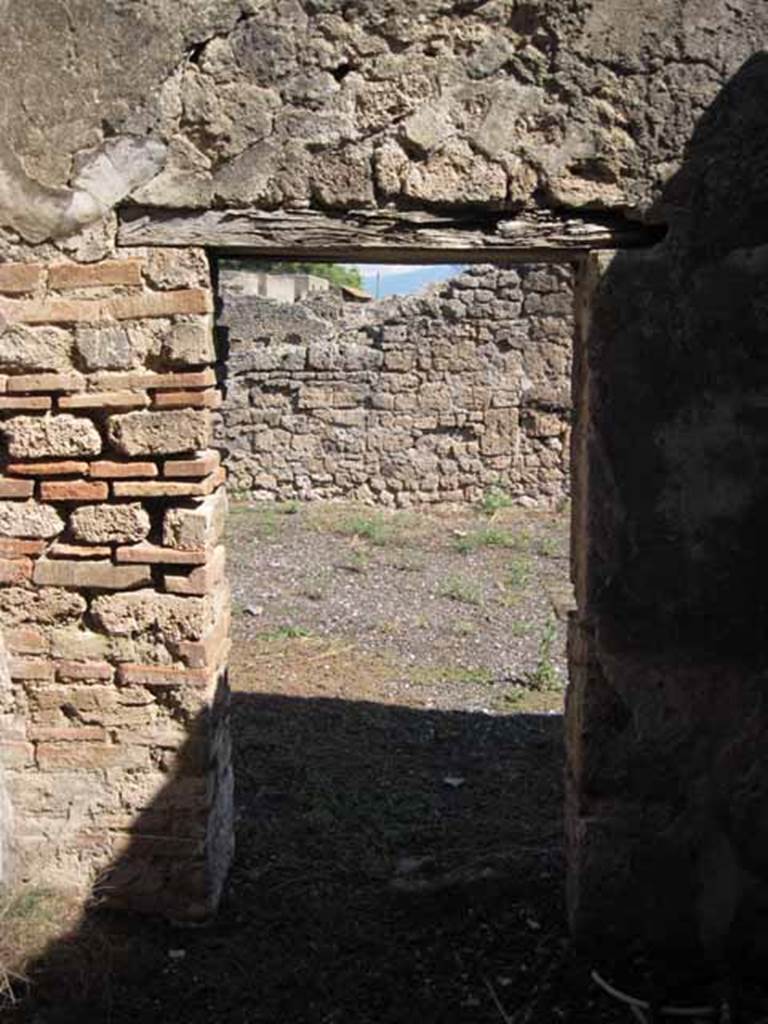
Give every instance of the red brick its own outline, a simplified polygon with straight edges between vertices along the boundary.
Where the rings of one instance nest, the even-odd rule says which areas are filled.
[[[31,726],[29,732],[29,738],[34,741],[69,742],[104,742],[107,738],[106,730],[101,726],[80,726],[74,727],[58,726],[54,727],[42,726]]]
[[[205,289],[184,289],[164,292],[149,292],[128,296],[118,296],[103,300],[75,299],[17,300],[8,299],[0,301],[0,312],[10,323],[96,323],[115,320],[137,319],[169,316],[179,314],[199,314],[211,312],[213,308],[211,293]]]
[[[121,390],[117,391],[94,392],[79,394],[60,398],[58,404],[59,410],[100,409],[118,409],[123,410],[142,408],[149,406],[149,397],[144,392]]]
[[[116,767],[137,768],[149,765],[149,753],[147,748],[130,745],[91,742],[82,744],[72,743],[38,742],[36,751],[37,763],[40,770],[67,768],[79,770],[97,770]]]
[[[3,633],[7,648],[11,654],[20,655],[33,655],[48,654],[50,645],[48,639],[40,630],[29,626],[24,626],[13,628],[5,628]]]
[[[182,550],[144,543],[140,543],[135,545],[118,547],[116,551],[117,562],[125,563],[154,564],[193,565],[197,566],[204,565],[208,557],[208,553],[204,550]]]
[[[92,383],[97,386],[104,385],[118,389],[126,388],[159,389],[202,389],[212,387],[216,382],[216,373],[210,368],[201,371],[183,372],[157,373],[141,371],[134,371],[119,373],[108,371],[95,374],[90,378]]]
[[[225,568],[225,549],[223,545],[219,545],[210,555],[205,565],[201,565],[185,576],[173,574],[165,575],[164,579],[165,587],[168,592],[191,596],[204,596],[212,591],[223,579]]]
[[[231,645],[229,638],[230,620],[230,614],[228,608],[207,635],[200,641],[179,641],[175,646],[176,653],[192,668],[206,668],[210,671],[217,670],[225,664]]]
[[[111,558],[112,554],[112,547],[105,545],[95,545],[64,543],[55,543],[49,548],[48,553],[49,557],[58,558],[90,559],[97,558]]]
[[[113,484],[113,496],[118,497],[194,497],[206,496],[212,492],[226,480],[226,473],[223,467],[219,467],[216,471],[199,483],[192,483],[176,481],[117,482]]]
[[[111,681],[114,671],[112,666],[106,662],[56,661],[56,673],[59,681]]]
[[[0,498],[6,498],[10,499],[17,498],[28,498],[32,496],[34,491],[34,482],[26,480],[19,480],[4,478],[0,478]]]
[[[19,584],[31,579],[33,566],[32,560],[28,558],[12,559],[8,559],[0,558],[0,584]]]
[[[48,658],[33,658],[11,657],[9,663],[11,678],[17,680],[41,680],[52,681],[54,677],[54,663]]]
[[[0,268],[0,292],[9,294],[33,292],[42,282],[42,265],[38,263],[1,263]]]
[[[71,481],[46,481],[41,484],[41,497],[43,501],[102,501],[108,499],[109,489],[107,483],[81,480],[73,480]]]
[[[213,309],[212,295],[207,289],[193,288],[188,289],[160,292],[148,292],[140,295],[116,297],[106,300],[104,304],[108,316],[117,320],[146,318],[176,315],[210,313]]]
[[[10,740],[4,740],[0,739],[0,764],[7,768],[18,768],[33,764],[35,751],[34,746],[26,741]]]
[[[155,463],[145,462],[123,462],[102,460],[91,463],[90,468],[90,474],[91,478],[112,479],[122,479],[153,478],[158,476],[158,468]]]
[[[123,260],[107,260],[94,264],[56,264],[49,268],[48,284],[51,289],[60,290],[118,285],[141,285],[142,281],[141,273],[142,261],[131,259]]]
[[[214,389],[199,391],[178,391],[158,392],[154,395],[153,408],[175,408],[179,407],[198,408],[219,408],[222,400],[220,392]]]
[[[130,565],[115,566],[112,562],[104,560],[83,561],[78,560],[39,559],[35,565],[33,572],[33,579],[36,584],[76,588],[94,588],[112,590],[129,589],[133,587],[151,582],[151,572],[148,566]]]
[[[203,478],[218,468],[220,464],[220,453],[214,449],[199,454],[195,458],[166,460],[163,465],[163,475],[168,478]]]
[[[126,684],[157,686],[173,686],[186,685],[198,687],[207,685],[211,680],[211,673],[206,669],[193,669],[170,666],[132,664],[122,664],[118,671],[118,678],[121,683]]]
[[[89,463],[82,461],[67,460],[56,462],[17,462],[8,464],[7,472],[15,475],[47,477],[62,475],[84,475],[88,473]]]
[[[48,411],[52,406],[52,399],[47,396],[18,396],[10,397],[0,396],[0,412],[6,411],[17,412],[25,412]]]
[[[52,391],[57,392],[69,392],[81,390],[85,384],[82,376],[78,374],[37,373],[9,377],[7,384],[7,393]]]
[[[0,556],[11,557],[29,556],[40,555],[46,546],[46,542],[42,540],[30,540],[10,538],[0,538]]]

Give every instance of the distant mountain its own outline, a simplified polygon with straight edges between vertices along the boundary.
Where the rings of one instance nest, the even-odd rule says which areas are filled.
[[[374,296],[382,298],[393,295],[408,295],[419,291],[428,285],[445,280],[457,275],[463,269],[463,265],[429,265],[395,273],[382,273],[379,278],[379,285],[377,294],[377,275],[362,272],[364,289]]]

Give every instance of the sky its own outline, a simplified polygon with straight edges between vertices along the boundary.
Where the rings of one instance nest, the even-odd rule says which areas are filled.
[[[372,294],[376,295],[377,283],[377,273],[380,277],[378,288],[381,297],[396,294],[408,295],[418,291],[427,285],[455,276],[459,268],[455,265],[429,264],[425,265],[409,264],[391,264],[357,263],[352,265],[359,269],[363,277],[364,286]]]

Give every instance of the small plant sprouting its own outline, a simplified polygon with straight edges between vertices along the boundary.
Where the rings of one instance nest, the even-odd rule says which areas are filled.
[[[311,636],[311,631],[305,627],[290,625],[286,625],[275,628],[273,631],[261,634],[263,638],[269,640],[306,638]]]
[[[525,679],[528,686],[533,690],[540,691],[557,689],[559,682],[558,674],[552,658],[552,651],[557,633],[555,620],[550,618],[545,627],[539,642],[538,659],[535,668],[526,674]]]
[[[456,538],[453,545],[456,552],[462,554],[469,554],[481,547],[515,547],[515,540],[507,531],[489,526],[477,529]]]
[[[496,487],[490,487],[484,494],[479,504],[481,510],[485,515],[492,516],[502,509],[508,508],[512,506],[512,499],[502,488]]]
[[[514,590],[524,587],[528,582],[530,578],[530,567],[528,561],[519,557],[508,562],[507,573],[505,581],[507,588]]]
[[[392,538],[392,528],[381,515],[356,515],[342,522],[340,529],[342,533],[366,540],[377,546],[386,545]]]
[[[482,593],[479,587],[471,581],[463,577],[457,576],[452,576],[446,579],[439,592],[440,596],[445,597],[458,602],[477,606],[483,603]]]

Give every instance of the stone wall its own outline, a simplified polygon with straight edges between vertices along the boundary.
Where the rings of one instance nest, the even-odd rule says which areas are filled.
[[[230,780],[223,673],[227,654],[228,598],[220,539],[226,500],[218,452],[210,448],[212,408],[217,404],[208,263],[204,253],[142,250],[86,265],[60,259],[6,262],[0,268],[0,439],[0,624],[9,653],[10,689],[0,686],[0,755],[14,812],[15,877],[89,887],[98,882],[101,894],[123,904],[192,917],[205,916],[214,903],[228,863]]]
[[[337,298],[308,298],[293,306],[224,294],[222,321],[228,351],[226,397],[218,416],[217,441],[225,448],[232,489],[255,498],[347,498],[400,506],[422,503],[474,501],[492,488],[502,489],[522,505],[551,507],[569,495],[570,363],[573,316],[572,269],[566,265],[503,267],[478,265],[425,293],[352,308]]]
[[[0,753],[0,885],[9,884],[13,882],[12,867],[12,851],[14,830],[13,825],[13,811],[8,792],[2,755]],[[4,643],[0,635],[0,720],[12,712],[13,702],[9,665]]]

